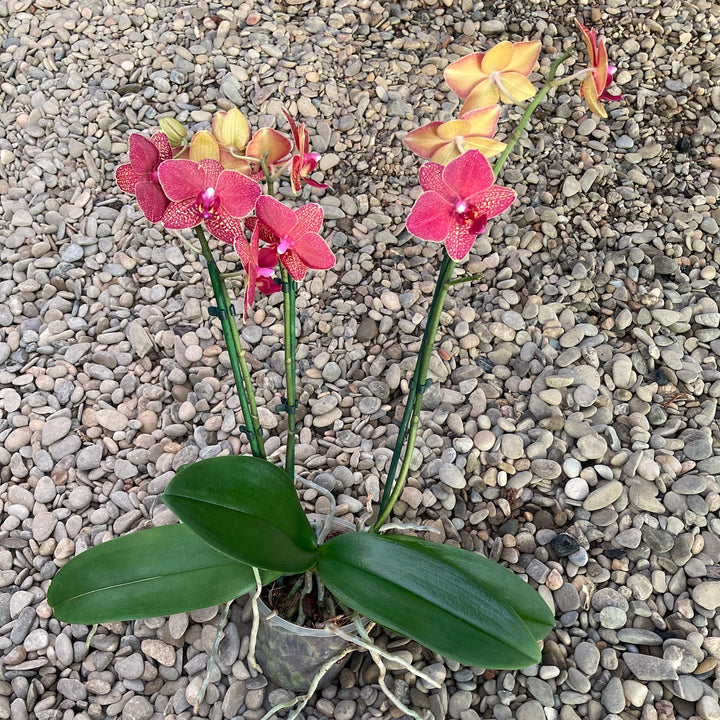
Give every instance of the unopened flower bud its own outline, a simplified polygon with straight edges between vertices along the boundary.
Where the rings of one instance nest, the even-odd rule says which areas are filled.
[[[183,144],[187,136],[187,132],[185,128],[177,119],[170,117],[164,117],[159,120],[159,124],[162,131],[167,135],[172,147],[176,147]]]
[[[244,151],[250,139],[250,129],[248,121],[240,110],[234,108],[227,112],[218,112],[214,115],[212,125],[212,133],[222,148],[234,149],[239,152]]]

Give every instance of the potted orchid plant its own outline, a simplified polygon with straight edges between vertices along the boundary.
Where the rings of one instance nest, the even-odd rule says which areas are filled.
[[[339,615],[351,621],[357,613],[448,658],[468,665],[495,668],[521,668],[540,661],[540,643],[555,624],[543,598],[517,575],[476,553],[394,532],[387,522],[408,478],[433,346],[445,296],[454,285],[474,278],[452,276],[490,220],[512,206],[516,192],[495,182],[535,109],[554,87],[577,79],[590,110],[605,117],[601,101],[619,99],[606,90],[612,76],[603,39],[580,24],[591,62],[573,75],[556,77],[569,53],[555,60],[539,92],[528,79],[538,61],[540,41],[501,44],[451,63],[444,73],[448,85],[464,102],[457,119],[431,123],[406,135],[405,146],[427,161],[419,170],[420,194],[407,219],[407,230],[418,238],[444,245],[442,260],[383,493],[369,529],[332,535],[333,515],[313,527],[304,513],[295,488],[296,395],[295,296],[308,271],[332,268],[336,258],[321,233],[324,212],[317,203],[292,206],[276,197],[276,185],[287,176],[295,194],[306,184],[326,188],[313,177],[320,156],[310,151],[307,129],[286,114],[292,140],[271,127],[252,132],[240,110],[216,113],[211,131],[198,131],[188,143],[187,132],[175,119],[161,119],[161,130],[148,139],[138,133],[130,136],[130,161],[116,170],[119,187],[135,196],[147,219],[174,230],[194,229],[208,269],[216,305],[209,312],[219,319],[228,350],[251,454],[210,458],[182,467],[166,488],[162,499],[182,523],[139,531],[89,549],[62,566],[51,584],[47,599],[60,621],[89,624],[166,615],[224,603],[251,591],[255,613],[251,658],[259,624],[258,603],[261,588],[283,577],[294,621],[330,626],[331,631],[375,652],[363,624],[356,621],[356,637],[342,629]],[[234,275],[244,280],[243,315],[246,319],[258,293],[283,293],[286,395],[277,409],[287,415],[284,467],[267,460],[251,378],[228,288],[231,277],[220,272],[204,230],[236,251],[243,269]],[[501,103],[529,103],[517,127],[505,142],[495,139]],[[312,689],[337,657],[321,657],[304,686]],[[487,157],[500,156],[492,166]]]

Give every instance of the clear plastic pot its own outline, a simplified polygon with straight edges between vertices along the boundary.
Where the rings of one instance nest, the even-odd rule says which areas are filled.
[[[299,692],[305,692],[320,669],[327,661],[347,647],[348,642],[328,630],[306,628],[287,621],[276,615],[268,619],[272,611],[260,600],[258,606],[261,620],[259,624],[256,651],[256,658],[267,677],[283,688]],[[322,679],[318,687],[322,688],[334,681],[350,658],[349,653],[328,671]]]
[[[299,626],[274,614],[262,600],[258,600],[258,606],[260,617],[256,649],[256,658],[266,676],[283,688],[299,692],[306,692],[314,677],[325,663],[347,647],[349,643],[327,629],[315,629]],[[334,681],[350,658],[349,653],[325,674],[318,687],[322,688]],[[332,521],[331,529],[336,532],[354,531],[355,527],[352,523],[337,518]],[[309,519],[313,525],[322,525],[324,518],[312,515]]]

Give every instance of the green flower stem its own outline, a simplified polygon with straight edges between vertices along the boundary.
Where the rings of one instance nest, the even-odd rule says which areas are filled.
[[[253,456],[265,458],[265,453],[255,400],[252,390],[250,375],[244,356],[244,351],[241,345],[236,323],[232,314],[227,289],[216,264],[201,226],[197,226],[195,230],[201,245],[202,253],[207,263],[222,329],[230,359],[232,371],[242,410],[245,423],[248,428],[247,433]]]
[[[420,411],[433,347],[445,298],[450,287],[455,264],[445,251],[428,318],[423,336],[416,366],[412,378],[404,413],[392,457],[379,510],[379,515],[372,529],[375,533],[383,525],[400,495],[407,479],[419,422]],[[405,453],[397,482],[395,475],[406,437]]]
[[[259,457],[265,458],[266,456],[255,395],[252,386],[252,381],[248,365],[247,364],[245,351],[240,340],[239,332],[235,316],[231,314],[230,317],[229,328],[237,355],[244,386],[247,390],[247,396],[250,413],[250,420],[252,429],[258,445]],[[226,306],[231,307],[226,285],[222,282],[222,289]]]
[[[286,393],[285,408],[287,412],[288,422],[286,449],[286,471],[291,478],[295,477],[294,469],[296,433],[295,429],[296,421],[296,373],[295,300],[295,283],[290,277],[285,267],[281,265],[281,275],[283,298],[285,367],[286,377]]]
[[[546,82],[526,109],[518,125],[511,135],[502,154],[494,164],[493,171],[496,179],[498,177],[501,170],[515,146],[520,139],[524,130],[536,109],[541,103],[553,88],[565,81],[555,81],[555,76],[560,65],[571,56],[572,52],[567,52],[552,63]]]

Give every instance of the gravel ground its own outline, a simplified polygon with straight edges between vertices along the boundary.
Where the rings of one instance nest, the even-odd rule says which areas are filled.
[[[299,294],[301,399],[299,459],[303,474],[335,491],[346,513],[360,516],[367,496],[377,497],[439,263],[438,247],[408,238],[402,224],[416,194],[418,160],[401,146],[402,134],[431,119],[448,119],[456,108],[441,77],[448,62],[502,39],[541,38],[548,56],[575,43],[575,15],[607,37],[623,96],[603,121],[590,116],[574,89],[561,88],[543,105],[503,174],[520,199],[477,243],[463,270],[485,273],[483,281],[457,287],[446,302],[412,477],[396,510],[401,518],[434,526],[447,541],[484,552],[530,580],[556,610],[557,626],[545,643],[542,664],[515,673],[466,668],[384,633],[377,638],[445,681],[442,691],[430,691],[401,670],[391,672],[395,692],[428,718],[554,720],[617,718],[720,720],[718,665],[720,658],[720,434],[717,407],[720,390],[719,190],[720,186],[720,27],[718,6],[707,2],[523,2],[312,0],[205,3],[48,0],[0,1],[0,607],[0,718],[54,720],[190,718],[220,616],[218,609],[90,629],[56,622],[44,596],[57,568],[85,548],[132,530],[173,521],[157,498],[179,465],[224,451],[245,452],[238,406],[218,326],[207,317],[208,284],[198,257],[175,237],[150,226],[112,181],[132,130],[149,131],[161,115],[174,115],[196,130],[219,108],[241,107],[254,127],[281,122],[282,105],[306,122],[332,192],[320,192],[336,268],[311,275]],[[255,720],[286,695],[246,666],[248,610],[237,602],[199,716]],[[279,303],[262,300],[242,335],[250,351],[269,451],[277,451],[275,406],[282,389]],[[338,682],[312,699],[304,718],[399,718],[378,688],[376,670],[365,654],[356,654]],[[300,491],[309,510],[327,508],[312,490]]]

